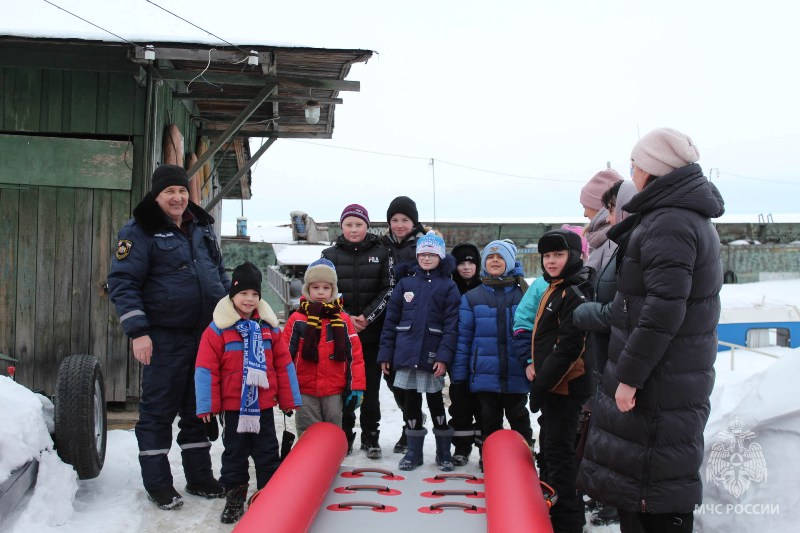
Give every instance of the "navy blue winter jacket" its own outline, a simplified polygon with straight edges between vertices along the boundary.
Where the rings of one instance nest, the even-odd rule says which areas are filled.
[[[503,287],[492,287],[484,283],[468,292],[462,296],[459,312],[459,330],[456,357],[450,373],[451,382],[469,382],[470,392],[529,393],[529,383],[525,375],[525,369],[515,354],[512,344],[514,314],[523,294],[522,289],[516,284]]]
[[[433,271],[425,271],[417,265],[406,263],[398,266],[397,273],[399,280],[395,286],[387,309],[377,361],[390,362],[393,369],[416,369],[432,372],[434,362],[443,362],[450,368],[453,360],[457,340],[458,308],[460,295],[456,285],[449,277],[455,265],[454,257],[447,255]]]
[[[200,207],[190,201],[188,211],[194,219],[187,223],[188,233],[184,233],[165,215],[149,192],[134,210],[134,218],[128,221],[119,232],[119,241],[108,278],[110,298],[115,305],[124,331],[131,339],[149,334],[151,328],[178,328],[203,330],[211,323],[213,310],[219,300],[228,293],[230,282],[224,268],[220,251],[213,228],[214,219]]]

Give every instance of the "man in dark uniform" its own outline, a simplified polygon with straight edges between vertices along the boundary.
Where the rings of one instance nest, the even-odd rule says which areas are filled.
[[[211,321],[214,306],[228,291],[230,282],[224,270],[220,251],[212,226],[214,219],[199,206],[189,201],[188,176],[183,167],[163,164],[153,172],[151,190],[134,209],[133,216],[121,230],[108,281],[111,299],[115,305],[125,334],[132,339],[133,355],[143,366],[139,420],[135,429],[144,486],[150,499],[162,509],[175,509],[183,505],[182,496],[174,489],[168,454],[172,441],[172,422],[179,415],[177,442],[181,449],[187,492],[208,498],[222,497],[224,491],[212,473],[209,442],[204,425],[195,413],[194,367],[201,334]]]

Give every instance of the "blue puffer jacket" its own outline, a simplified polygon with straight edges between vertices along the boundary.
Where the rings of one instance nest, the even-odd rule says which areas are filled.
[[[382,362],[391,362],[393,369],[416,369],[432,372],[434,362],[442,362],[451,367],[456,346],[458,326],[458,308],[460,295],[456,285],[450,278],[450,274],[455,267],[455,259],[448,254],[437,268],[426,272],[417,265],[405,263],[398,266],[397,273],[400,278],[393,291],[386,313],[377,361]]]
[[[190,202],[187,212],[192,215],[192,221],[187,223],[188,234],[182,231],[169,220],[149,193],[134,210],[134,217],[120,230],[118,247],[108,277],[110,299],[115,304],[124,332],[132,339],[148,334],[151,328],[175,328],[204,330],[211,322],[213,310],[221,298],[227,294],[230,282],[225,272],[220,251],[213,228],[214,219],[200,207]]]
[[[484,283],[462,296],[459,312],[459,330],[456,356],[450,375],[452,382],[469,382],[470,392],[529,393],[529,385],[523,366],[515,355],[512,345],[512,330],[515,312],[523,294],[519,284],[514,284],[503,287],[490,287]]]

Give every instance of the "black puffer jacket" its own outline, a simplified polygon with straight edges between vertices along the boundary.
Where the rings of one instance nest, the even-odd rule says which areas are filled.
[[[416,247],[417,239],[426,233],[425,228],[418,222],[409,234],[403,240],[399,242],[392,236],[390,232],[380,237],[380,243],[388,248],[392,255],[395,267],[405,263],[411,263],[416,264]],[[397,281],[398,277],[393,274],[393,280]]]
[[[717,344],[716,329],[720,312],[719,293],[723,279],[719,250],[719,236],[709,219],[724,213],[723,201],[716,187],[703,176],[700,166],[693,163],[653,180],[623,208],[640,214],[640,222],[632,233],[621,264],[612,316],[612,331],[602,393],[595,405],[584,459],[580,469],[578,484],[591,496],[625,511],[660,513],[692,511],[702,500],[702,486],[699,471],[703,457],[703,432],[709,413]],[[637,388],[635,408],[624,414],[617,409],[614,395],[620,382]]]
[[[382,245],[376,235],[367,232],[365,239],[362,243],[354,244],[346,240],[343,235],[339,236],[332,247],[323,250],[322,256],[335,264],[338,280],[338,288],[342,296],[345,311],[352,316],[364,315],[369,324],[365,331],[373,333],[376,338],[380,336],[385,311],[391,292],[391,279],[392,257],[389,249]]]

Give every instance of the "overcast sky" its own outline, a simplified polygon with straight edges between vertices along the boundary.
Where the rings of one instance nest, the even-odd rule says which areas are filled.
[[[254,171],[253,200],[244,203],[244,213],[254,225],[262,221],[287,221],[290,209],[304,210],[319,221],[337,220],[344,205],[362,202],[375,220],[383,220],[390,199],[402,193],[416,199],[422,220],[515,219],[580,215],[579,188],[608,162],[628,179],[630,151],[641,134],[666,125],[689,134],[701,151],[700,164],[722,191],[729,215],[800,213],[800,134],[799,5],[793,1],[693,1],[647,2],[616,0],[591,1],[436,1],[370,2],[338,1],[275,2],[266,0],[226,3],[203,0],[154,0],[161,5],[234,44],[268,44],[370,49],[378,53],[365,65],[354,66],[348,79],[361,81],[361,93],[341,92],[344,104],[336,107],[334,139],[321,141],[278,140],[266,153]],[[212,43],[220,41],[143,0],[51,0],[128,40],[164,39]],[[40,0],[1,0],[0,33],[116,39]],[[241,214],[241,202],[224,202],[224,223]]]

